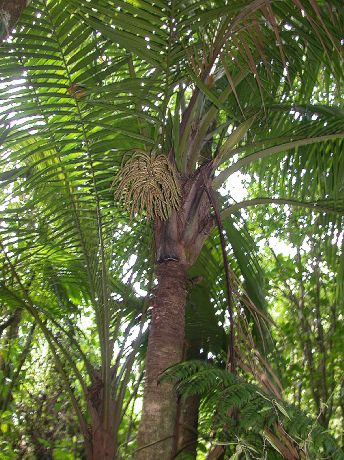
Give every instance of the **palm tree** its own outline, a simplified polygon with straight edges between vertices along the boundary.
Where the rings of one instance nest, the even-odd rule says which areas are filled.
[[[117,399],[113,397],[114,367],[113,344],[118,332],[120,304],[113,300],[113,291],[120,292],[113,274],[119,273],[127,254],[116,249],[114,233],[122,231],[130,211],[136,222],[127,241],[143,260],[151,260],[153,234],[156,284],[151,296],[151,322],[146,360],[144,401],[136,455],[137,460],[170,458],[176,450],[177,399],[172,382],[157,383],[164,370],[183,360],[185,352],[185,309],[189,275],[214,226],[213,208],[221,211],[222,220],[230,222],[239,210],[253,205],[286,204],[322,212],[343,210],[342,181],[342,114],[337,105],[342,77],[340,2],[335,0],[324,4],[294,0],[273,3],[267,0],[210,1],[116,1],[36,0],[24,11],[11,39],[2,45],[0,71],[1,115],[3,148],[2,179],[8,186],[12,202],[3,212],[7,220],[1,230],[4,264],[7,268],[6,287],[11,279],[24,297],[23,304],[43,330],[59,364],[61,348],[41,317],[43,311],[29,286],[29,269],[39,273],[47,263],[56,268],[63,253],[71,260],[66,271],[85,280],[75,306],[85,299],[94,307],[101,353],[100,372],[90,371],[91,392],[83,385],[92,418],[92,436],[75,399],[74,403],[89,446],[89,458],[112,458],[115,454],[113,438],[115,430],[113,412]],[[231,178],[239,171],[252,171],[256,176],[271,175],[274,189],[239,204],[220,198],[217,192],[226,183],[230,191]],[[233,224],[227,238],[233,242],[237,236]],[[117,397],[121,400],[126,377]],[[141,264],[141,274],[151,266]],[[116,188],[114,205],[111,184]],[[71,359],[68,364],[79,374]],[[7,289],[3,295],[13,300]]]

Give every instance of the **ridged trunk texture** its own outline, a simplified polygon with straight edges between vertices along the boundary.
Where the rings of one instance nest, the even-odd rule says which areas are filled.
[[[152,300],[152,318],[148,346],[146,364],[146,377],[142,415],[138,438],[138,449],[135,456],[135,460],[168,460],[172,458],[175,447],[177,404],[177,397],[172,383],[159,383],[159,377],[167,368],[180,362],[183,358],[185,319],[186,287],[186,266],[179,261],[170,260],[157,264],[157,283]]]
[[[198,432],[198,422],[200,399],[198,395],[188,397],[185,401],[179,401],[179,412],[177,434],[177,440],[176,453],[178,454],[182,453],[187,456],[188,459],[196,459],[197,454]]]
[[[114,435],[113,430],[108,430],[104,427],[100,425],[93,429],[92,436],[92,449],[89,456],[90,460],[115,460],[115,448],[116,450]]]
[[[166,369],[182,361],[184,356],[185,312],[187,278],[186,271],[196,260],[205,241],[213,225],[213,220],[210,214],[210,206],[208,198],[204,190],[205,185],[209,185],[211,173],[211,163],[201,168],[191,177],[182,179],[182,196],[180,208],[172,212],[168,220],[164,221],[156,219],[154,226],[156,253],[156,273],[158,282],[152,297],[152,317],[148,345],[146,363],[146,378],[141,419],[138,435],[138,446],[135,456],[135,460],[170,460],[175,457],[178,447],[178,410],[177,397],[172,383],[158,383],[159,377]]]
[[[182,398],[178,403],[178,421],[176,439],[176,454],[178,455],[182,453],[189,459],[196,459],[197,455],[198,431],[199,411],[200,399],[199,395],[193,395],[184,400]],[[190,360],[201,359],[201,356],[198,343],[192,344],[188,343],[185,351],[184,360]]]
[[[116,423],[116,401],[110,397],[107,408],[105,408],[104,393],[104,386],[101,380],[98,376],[94,376],[94,380],[88,389],[88,405],[91,417],[91,424],[87,427],[86,446],[86,454],[87,460],[114,460],[116,457],[118,423]],[[107,412],[107,417],[104,416]]]

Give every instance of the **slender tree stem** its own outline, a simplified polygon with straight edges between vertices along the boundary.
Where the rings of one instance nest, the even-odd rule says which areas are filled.
[[[231,282],[229,268],[229,264],[227,255],[226,246],[224,235],[225,232],[222,223],[220,211],[215,197],[213,196],[212,191],[208,189],[205,181],[205,190],[209,199],[209,201],[213,208],[214,209],[215,217],[219,233],[224,266],[225,274],[226,285],[227,303],[229,315],[230,325],[229,361],[230,367],[230,371],[235,374],[235,359],[234,336],[233,306],[233,300]]]
[[[266,157],[299,147],[327,141],[332,140],[336,140],[344,137],[344,132],[338,132],[338,133],[302,139],[271,147],[248,155],[240,159],[236,162],[224,170],[215,178],[214,182],[214,186],[217,190],[226,180],[229,177],[234,173],[249,165],[253,162]]]
[[[224,209],[221,213],[221,217],[223,218],[240,210],[248,207],[260,205],[270,205],[268,204],[286,205],[305,208],[318,212],[332,213],[341,215],[344,214],[344,209],[339,209],[331,208],[320,203],[314,202],[303,202],[292,199],[284,198],[256,197],[258,198],[249,199],[232,205]]]

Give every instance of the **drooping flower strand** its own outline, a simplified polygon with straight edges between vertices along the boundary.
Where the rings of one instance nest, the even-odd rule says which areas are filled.
[[[133,157],[128,160],[122,167],[115,178],[112,185],[115,189],[114,197],[116,201],[122,201],[125,207],[130,209],[131,217],[145,213],[148,219],[155,217],[165,220],[169,217],[173,209],[179,208],[181,192],[176,170],[165,155],[161,155],[150,154],[144,151],[138,150]]]

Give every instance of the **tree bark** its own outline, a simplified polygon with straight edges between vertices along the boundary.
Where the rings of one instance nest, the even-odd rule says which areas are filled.
[[[116,447],[115,438],[113,431],[114,430],[108,429],[101,425],[92,428],[92,451],[90,452],[89,459],[92,460],[114,460]]]
[[[180,400],[178,403],[178,414],[176,438],[176,456],[182,453],[187,456],[188,459],[196,459],[197,455],[198,431],[199,413],[200,399],[199,395],[193,395],[184,400]],[[185,356],[186,360],[190,360],[201,359],[201,355],[200,350],[201,346],[201,342],[196,342],[198,343],[187,344]]]
[[[114,460],[117,448],[117,433],[115,423],[116,401],[111,398],[109,402],[108,413],[107,417],[104,416],[104,385],[100,377],[94,375],[94,379],[88,390],[88,405],[91,417],[91,423],[89,427],[87,443],[86,444],[86,454],[87,460]]]
[[[316,340],[319,351],[320,359],[318,366],[318,371],[320,376],[321,400],[319,419],[319,422],[326,428],[328,428],[329,420],[327,412],[328,412],[328,398],[327,375],[327,367],[326,363],[327,359],[327,352],[325,342],[323,323],[321,311],[321,283],[318,251],[315,248],[314,278],[315,276],[315,314],[317,335]]]
[[[199,395],[194,395],[189,397],[184,401],[180,401],[179,407],[178,430],[177,435],[176,456],[181,453],[186,454],[188,459],[196,459],[197,455],[198,431],[199,407],[200,403],[200,399]]]
[[[15,24],[16,23],[25,7],[30,3],[30,0],[0,0],[0,43],[7,38]]]
[[[171,260],[157,264],[157,277],[158,283],[152,301],[152,319],[148,345],[146,365],[146,380],[144,394],[144,399],[141,422],[138,437],[138,448],[135,455],[136,460],[169,460],[173,455],[175,439],[177,404],[177,397],[172,384],[167,382],[159,383],[159,377],[167,368],[180,362],[183,358],[186,291],[186,265],[179,261]]]
[[[135,457],[136,460],[169,460],[173,458],[177,450],[177,396],[171,383],[159,383],[159,377],[168,368],[182,361],[184,352],[185,318],[186,289],[187,285],[186,271],[195,261],[213,225],[208,197],[204,192],[204,187],[209,185],[212,170],[210,162],[201,167],[192,177],[181,179],[182,187],[182,203],[178,211],[173,211],[168,220],[164,221],[156,219],[155,224],[156,263],[157,284],[152,299],[152,316],[146,362],[146,379],[141,420],[138,435],[138,446]]]

